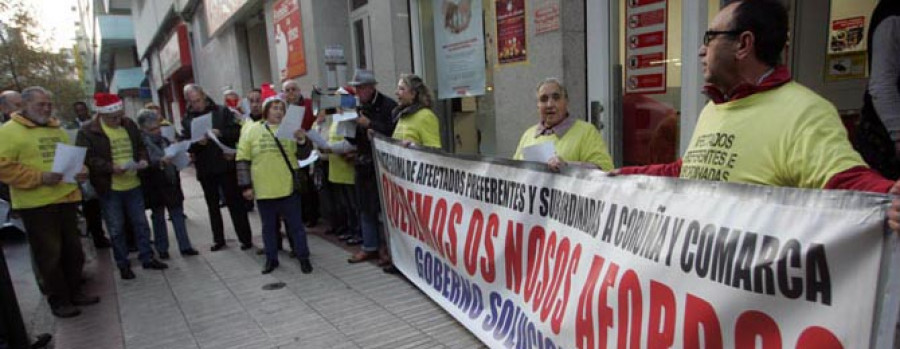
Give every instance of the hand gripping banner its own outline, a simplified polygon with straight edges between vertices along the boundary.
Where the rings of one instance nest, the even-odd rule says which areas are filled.
[[[598,171],[569,170],[561,174],[547,173],[543,164],[450,155],[434,151],[409,149],[382,137],[374,141],[380,191],[393,261],[406,277],[487,345],[494,348],[844,348],[891,347],[897,315],[896,236],[885,233],[884,218],[888,196],[844,191],[807,190],[636,176],[609,177]]]

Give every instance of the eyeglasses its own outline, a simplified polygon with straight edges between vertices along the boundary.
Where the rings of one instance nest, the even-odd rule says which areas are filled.
[[[704,33],[703,42],[704,46],[708,46],[711,41],[718,35],[737,35],[743,32],[743,30],[737,30],[721,31],[709,30]]]

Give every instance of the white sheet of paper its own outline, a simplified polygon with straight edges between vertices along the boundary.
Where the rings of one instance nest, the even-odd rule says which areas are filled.
[[[334,114],[332,117],[333,122],[342,122],[347,121],[354,120],[358,118],[358,113],[354,110],[348,110],[343,113],[339,114]]]
[[[68,135],[69,139],[69,143],[67,144],[74,145],[76,142],[78,130],[79,129],[66,129],[65,131]]]
[[[251,109],[249,101],[247,98],[243,98],[240,105],[242,110],[244,111],[244,114],[241,116],[245,119],[249,119],[250,111]]]
[[[132,160],[129,160],[129,161],[120,167],[126,171],[136,171],[137,169],[137,163]]]
[[[176,134],[174,126],[161,126],[160,129],[162,136],[167,139],[171,142],[175,142],[176,140],[175,136]]]
[[[63,181],[69,183],[74,183],[76,182],[74,177],[81,171],[84,165],[84,159],[86,154],[87,148],[83,147],[79,147],[61,143],[57,143],[53,165],[51,171],[55,173],[59,173],[63,174]]]
[[[549,161],[552,157],[556,155],[555,147],[555,143],[551,141],[545,142],[523,148],[523,156],[524,160],[540,162],[545,163]]]
[[[174,155],[171,159],[171,163],[176,166],[176,169],[180,171],[190,165],[190,158],[187,152],[182,151]]]
[[[356,150],[356,147],[351,144],[346,140],[342,140],[342,141],[335,143],[330,144],[330,148],[333,153],[340,154],[348,153]]]
[[[305,159],[297,161],[300,168],[303,168],[308,166],[313,163],[319,159],[319,153],[317,150],[313,150],[310,154],[310,156]]]
[[[196,142],[201,140],[206,135],[208,131],[212,129],[212,115],[209,113],[196,118],[191,121],[191,142]]]
[[[306,134],[307,136],[313,143],[316,147],[325,149],[329,148],[329,145],[327,141],[322,137],[320,133],[314,130],[312,130]]]
[[[281,139],[294,140],[294,133],[301,128],[302,121],[305,110],[305,107],[301,107],[293,105],[289,105],[285,115],[275,134],[277,138]]]
[[[220,147],[225,154],[235,154],[237,153],[236,149],[232,148],[229,147],[225,145],[213,134],[211,130],[207,132],[207,137],[210,139]]]
[[[336,130],[336,134],[343,137],[354,138],[356,137],[356,132],[357,128],[356,125],[357,125],[355,121],[350,120],[348,121],[343,121],[339,123]]]
[[[169,145],[165,150],[165,156],[170,157],[175,157],[179,153],[185,153],[190,146],[191,142],[183,141],[185,142],[180,142]]]

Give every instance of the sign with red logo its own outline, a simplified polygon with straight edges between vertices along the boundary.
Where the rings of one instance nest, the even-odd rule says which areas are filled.
[[[625,65],[625,94],[653,94],[666,92],[666,64],[667,26],[668,4],[667,0],[627,0],[625,31],[626,60]]]
[[[298,2],[294,0],[277,0],[273,7],[275,27],[275,53],[280,79],[284,80],[304,75],[308,72],[305,58],[304,45],[301,18],[301,14]]]

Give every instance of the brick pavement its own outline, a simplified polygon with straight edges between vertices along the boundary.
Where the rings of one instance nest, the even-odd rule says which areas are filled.
[[[59,348],[383,348],[465,348],[482,347],[479,341],[438,306],[403,278],[384,274],[373,264],[351,265],[345,262],[350,253],[317,234],[310,234],[309,241],[315,271],[311,274],[301,274],[297,262],[282,252],[280,268],[268,275],[260,274],[265,259],[253,250],[240,251],[229,224],[225,225],[230,248],[217,252],[208,252],[212,244],[201,189],[192,174],[185,173],[183,182],[189,234],[201,256],[183,258],[176,252],[168,263],[171,267],[165,271],[147,271],[135,267],[136,280],[121,280],[112,262],[110,250],[102,250],[92,256],[86,268],[88,292],[102,296],[101,304],[82,308],[83,315],[70,319],[54,319],[37,291],[28,263],[27,246],[23,243],[4,246],[10,260],[19,299],[28,325],[32,332],[49,332],[54,334],[54,347]],[[261,246],[260,226],[257,214],[251,213],[256,246]],[[283,281],[285,288],[266,291],[262,286]],[[174,238],[170,229],[171,251],[177,251]]]

